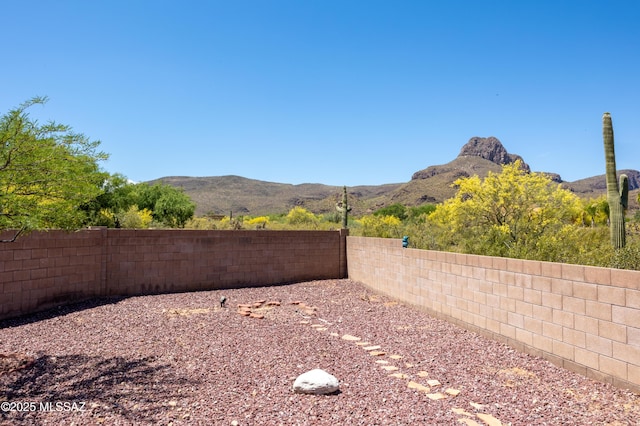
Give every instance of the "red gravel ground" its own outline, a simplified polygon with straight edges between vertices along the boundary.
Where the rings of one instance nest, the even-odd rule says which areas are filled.
[[[0,323],[0,425],[127,425],[131,424],[176,425],[509,425],[637,425],[640,418],[640,396],[569,372],[536,357],[526,355],[381,296],[350,280],[328,280],[269,287],[137,297],[89,302]],[[292,384],[299,374],[319,367],[340,379],[340,392],[331,395],[317,396],[292,393]],[[238,314],[237,304],[252,304],[259,301],[281,301],[280,306],[262,306],[251,311],[265,318],[254,318]],[[221,295],[227,296],[227,308],[218,306]],[[347,334],[361,340],[345,340]]]

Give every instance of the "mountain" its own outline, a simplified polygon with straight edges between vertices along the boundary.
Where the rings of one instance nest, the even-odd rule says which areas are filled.
[[[341,200],[342,187],[319,184],[303,184],[297,185],[260,181],[237,176],[199,177],[173,176],[161,178],[148,183],[162,182],[183,189],[197,205],[196,215],[212,214],[217,215],[260,215],[286,213],[295,206],[301,206],[317,214],[334,212],[336,203]],[[529,165],[518,155],[509,153],[496,137],[472,137],[462,148],[457,157],[447,164],[430,166],[414,173],[410,181],[405,183],[396,183],[374,186],[362,186],[348,187],[349,201],[354,215],[366,214],[388,205],[398,203],[408,206],[415,206],[426,203],[438,203],[453,196],[457,190],[451,186],[456,179],[475,175],[484,177],[490,172],[500,173],[502,165],[521,160],[523,169],[530,171]],[[604,174],[566,183],[557,173],[543,172],[554,181],[584,198],[593,198],[606,193],[606,182]],[[629,177],[629,210],[638,210],[637,196],[640,186],[640,172],[636,170],[620,170]]]

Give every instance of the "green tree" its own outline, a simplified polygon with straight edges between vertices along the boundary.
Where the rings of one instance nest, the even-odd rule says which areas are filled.
[[[153,212],[153,219],[158,222],[170,227],[184,227],[187,221],[193,217],[195,210],[195,205],[190,198],[182,190],[166,184],[158,184],[150,185],[146,183],[136,184],[135,193],[136,205],[141,209],[147,209]]]
[[[98,163],[109,156],[98,150],[100,141],[91,141],[84,135],[73,132],[69,126],[52,122],[41,124],[29,117],[27,109],[35,105],[44,105],[48,100],[43,97],[35,97],[0,117],[0,229],[14,230],[9,241],[13,241],[22,233],[38,229],[76,229],[84,224],[87,212],[79,208],[101,192],[100,186],[105,178],[105,173],[101,171]]]
[[[116,219],[117,215],[128,210],[131,206],[136,205],[135,184],[131,183],[124,175],[120,174],[107,175],[101,187],[102,192],[95,198],[84,204],[82,208],[86,211],[88,218],[87,225],[107,226],[112,227],[116,226]]]
[[[582,203],[576,195],[554,183],[543,174],[525,172],[518,161],[512,164],[503,166],[501,174],[491,173],[482,181],[477,175],[454,182],[458,187],[457,195],[437,207],[429,217],[430,230],[438,234],[437,244],[446,249],[454,247],[463,252],[500,256],[546,260],[557,260],[548,258],[576,229],[575,223],[580,219],[582,211]]]
[[[407,219],[407,209],[403,204],[395,203],[377,210],[372,214],[375,216],[393,216],[401,220],[401,221]]]

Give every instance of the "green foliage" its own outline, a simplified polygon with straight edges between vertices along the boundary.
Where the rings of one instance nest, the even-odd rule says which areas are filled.
[[[127,211],[131,206],[136,204],[135,193],[135,185],[129,182],[125,176],[120,174],[106,175],[101,187],[101,192],[98,196],[84,204],[81,208],[86,212],[87,218],[87,225],[115,227],[116,223],[115,218],[116,214]]]
[[[611,267],[621,269],[640,270],[640,242],[637,241],[627,243],[625,247],[614,251],[611,262]]]
[[[154,220],[165,226],[172,227],[184,227],[187,221],[192,218],[195,211],[195,205],[188,196],[182,190],[169,185],[161,184],[150,185],[145,183],[135,185],[134,198],[137,206],[141,209],[147,209],[152,211]]]
[[[444,250],[454,247],[457,251],[480,254],[520,258],[545,259],[564,242],[558,236],[571,233],[571,228],[566,226],[575,224],[581,215],[582,205],[580,200],[577,196],[555,184],[543,174],[524,172],[519,161],[503,167],[501,174],[491,173],[482,181],[477,175],[454,182],[459,187],[455,197],[444,202],[429,216],[428,231],[434,233],[433,243]]]
[[[404,205],[397,203],[379,209],[372,214],[375,216],[393,216],[397,218],[402,221],[407,219],[408,215],[407,213],[407,209]]]
[[[413,207],[409,207],[407,214],[408,220],[413,221],[424,222],[429,214],[435,211],[437,205],[429,204],[424,204],[419,206]]]
[[[0,117],[0,229],[16,229],[14,240],[20,233],[32,230],[52,228],[75,229],[81,226],[85,220],[85,212],[79,207],[99,195],[104,176],[97,163],[107,159],[107,154],[98,151],[99,141],[91,141],[84,135],[72,132],[69,126],[52,122],[41,124],[29,117],[26,110],[35,105],[45,105],[47,98],[34,98]]]

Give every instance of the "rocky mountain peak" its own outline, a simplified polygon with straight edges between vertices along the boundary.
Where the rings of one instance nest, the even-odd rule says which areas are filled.
[[[472,137],[462,148],[458,156],[471,156],[480,157],[499,165],[510,164],[518,160],[522,161],[523,168],[527,171],[530,171],[530,168],[519,155],[508,153],[502,144],[497,138],[491,136],[486,138],[478,137]]]

